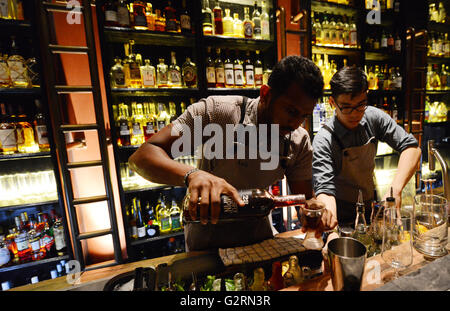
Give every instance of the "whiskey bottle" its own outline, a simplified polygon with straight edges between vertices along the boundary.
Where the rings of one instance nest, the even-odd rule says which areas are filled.
[[[151,238],[152,237],[154,237],[159,236],[160,232],[160,228],[159,223],[156,218],[155,215],[155,213],[153,207],[152,208],[148,202],[147,201],[147,205],[146,210],[148,211],[147,228],[147,236]]]
[[[129,87],[134,88],[139,88],[142,86],[142,82],[140,69],[140,65],[136,56],[133,52],[134,40],[130,40],[129,43],[129,54],[127,62],[129,67]]]
[[[168,122],[172,123],[177,117],[176,110],[176,106],[174,102],[169,102],[169,111],[170,121]]]
[[[255,0],[254,5],[254,9],[252,14],[253,32],[253,37],[256,39],[262,39],[261,19],[261,14],[258,9],[257,4],[257,0]]]
[[[387,51],[388,49],[388,36],[387,38],[386,34],[384,30],[382,31],[381,40],[381,44],[380,46],[383,51]]]
[[[159,88],[164,87],[168,87],[168,66],[164,63],[164,59],[162,58],[159,59],[159,63],[157,66],[157,84]]]
[[[234,34],[234,29],[233,31],[234,24],[233,19],[230,14],[230,10],[229,8],[225,8],[225,16],[223,19],[223,34],[226,36],[233,36]]]
[[[29,239],[25,225],[20,219],[19,217],[15,217],[16,228],[17,234],[14,239],[15,245],[16,243],[18,260],[21,263],[25,263],[31,261],[31,249],[29,245]]]
[[[1,0],[0,3],[0,18],[5,19],[16,19],[16,11],[15,13],[13,2],[10,0]]]
[[[223,35],[224,33],[223,26],[222,13],[223,13],[218,0],[217,0],[215,5],[213,9],[214,21],[214,29],[215,35]]]
[[[216,87],[219,88],[225,87],[225,71],[224,64],[221,58],[221,52],[220,48],[217,48],[216,51],[216,58],[214,62],[215,68],[216,83]]]
[[[242,62],[239,58],[239,52],[237,49],[235,52],[235,58],[233,63],[234,77],[234,82],[236,87],[240,88],[244,87],[245,82],[244,79],[245,79],[244,74],[243,66]]]
[[[350,25],[350,47],[352,48],[356,48],[358,47],[357,34],[357,30],[356,25],[354,19],[352,19]]]
[[[165,198],[163,198],[159,207],[157,211],[157,219],[160,225],[160,232],[163,233],[167,233],[171,231],[171,227],[172,227],[171,221],[170,212],[166,205]]]
[[[233,63],[230,58],[229,54],[231,53],[227,50],[227,55],[224,66],[225,70],[225,84],[227,88],[231,88],[235,86],[234,73],[234,67]]]
[[[216,86],[216,82],[215,69],[214,63],[211,56],[211,47],[208,47],[207,50],[206,67],[207,83],[207,87],[209,88],[213,88]]]
[[[266,2],[264,1],[263,0],[261,4],[262,8],[262,12],[260,17],[261,23],[261,38],[264,40],[270,40],[270,22],[269,16],[267,12]]]
[[[224,194],[221,195],[221,210],[219,215],[219,219],[233,219],[249,217],[258,217],[267,216],[273,209],[286,206],[302,205],[306,204],[305,195],[301,194],[298,195],[274,196],[264,189],[251,189],[247,190],[243,190],[239,191],[239,195],[240,195],[245,204],[242,208],[230,197]],[[183,201],[183,219],[184,223],[193,221],[188,211],[190,194],[188,192]],[[196,221],[199,221],[200,208],[197,208],[197,214]]]
[[[180,15],[180,24],[181,32],[184,33],[192,33],[192,29],[191,20],[186,4],[186,0],[182,0],[182,9]]]
[[[234,13],[233,16],[234,18],[233,23],[234,21],[233,28],[234,36],[240,38],[244,38],[244,28],[242,20],[239,19],[239,15],[238,13]]]
[[[35,56],[35,51],[31,41],[30,39],[29,44],[31,47],[31,51],[30,56],[25,62],[29,79],[32,87],[39,87],[41,83],[40,82],[40,78],[38,64],[37,60]]]
[[[137,237],[138,239],[142,239],[146,237],[146,230],[145,223],[144,223],[141,211],[141,203],[139,199],[135,197],[133,199],[133,205],[136,212],[136,219]]]
[[[30,231],[28,232],[29,238],[29,242],[31,250],[31,257],[32,261],[42,260],[45,256],[45,254],[42,250],[41,245],[41,232],[37,230],[37,226],[36,222],[32,221],[32,222]]]
[[[126,0],[120,0],[117,9],[117,22],[118,26],[123,27],[130,27],[130,18],[128,8],[126,2]]]
[[[394,52],[395,44],[395,40],[392,34],[393,33],[390,33],[387,40],[387,49],[388,53],[393,54]]]
[[[135,0],[133,3],[133,7],[134,23],[133,28],[137,30],[147,30],[148,28],[146,14],[146,7],[144,2],[143,1]]]
[[[251,20],[250,21],[249,9],[248,7],[244,7],[244,19],[243,23],[244,35],[245,38],[253,38],[254,26]]]
[[[260,87],[263,83],[263,66],[259,56],[260,52],[259,50],[256,50],[256,56],[254,68],[254,73],[255,87]]]
[[[124,67],[122,66],[120,58],[116,58],[115,61],[115,65],[111,68],[110,72],[111,86],[113,88],[125,88],[126,86],[125,76]]]
[[[253,88],[255,87],[254,74],[254,67],[252,62],[250,58],[250,51],[246,51],[246,59],[244,63],[245,79],[245,86],[248,88]]]
[[[10,72],[7,61],[8,57],[7,53],[2,53],[4,52],[1,46],[0,47],[0,88],[9,88],[11,85],[11,81]]]
[[[343,45],[346,49],[347,48],[350,46],[350,26],[348,22],[348,18],[345,14],[344,17],[344,19],[343,24],[344,22],[343,39]]]
[[[17,147],[16,128],[15,124],[9,120],[8,116],[6,113],[6,107],[4,103],[0,103],[1,114],[0,119],[0,153],[5,155],[10,154],[17,152]]]
[[[56,251],[58,256],[62,256],[66,253],[67,249],[65,237],[63,224],[62,223],[62,219],[58,217],[56,221],[53,226],[53,231],[55,242]]]
[[[203,34],[206,35],[214,35],[212,12],[209,5],[209,0],[203,0],[202,15],[202,24]]]
[[[155,22],[155,30],[157,31],[164,32],[166,29],[165,19],[161,14],[161,10],[157,9],[155,9],[155,15],[156,13]]]
[[[144,103],[144,114],[145,122],[144,133],[144,137],[145,141],[146,141],[155,134],[156,126],[156,119],[155,108],[154,104]]]
[[[171,222],[171,231],[174,232],[182,230],[182,224],[181,220],[182,218],[182,213],[180,208],[177,204],[174,198],[172,201],[171,207],[169,211]]]
[[[401,48],[402,44],[401,39],[398,33],[396,33],[396,35],[394,43],[394,51],[395,53],[399,53],[401,52]]]
[[[31,87],[31,83],[28,74],[27,68],[25,63],[25,59],[19,55],[19,51],[16,44],[15,37],[11,37],[12,42],[11,47],[11,55],[9,56],[7,61],[10,73],[11,80],[12,84],[12,87]]]
[[[118,21],[117,10],[116,6],[115,1],[111,0],[107,0],[103,6],[104,13],[105,17],[105,26],[118,26]]]
[[[128,120],[128,106],[123,103],[119,105],[119,115],[118,122],[119,136],[119,140],[118,142],[119,146],[129,146],[131,143],[131,135]]]
[[[169,0],[167,5],[164,10],[166,29],[167,32],[178,32],[178,22],[176,19],[176,11],[175,9],[172,5],[172,1]]]
[[[16,120],[16,129],[17,145],[19,153],[30,153],[39,152],[39,147],[35,140],[35,136],[33,128],[28,119],[27,115],[25,115],[23,111],[23,107],[20,105],[18,106],[19,111]]]
[[[157,130],[159,131],[163,128],[170,123],[170,115],[167,113],[166,108],[164,103],[159,103],[158,105],[158,109],[157,126],[158,126]]]
[[[142,79],[142,86],[145,88],[155,88],[156,86],[156,76],[155,67],[150,64],[150,60],[149,59],[145,59],[145,65],[140,67]]]
[[[182,74],[184,86],[185,86],[189,88],[193,88],[197,87],[197,71],[195,63],[191,61],[190,57],[186,57],[186,61],[185,62],[182,66]]]
[[[147,2],[146,7],[145,15],[146,15],[147,26],[148,30],[153,31],[155,30],[155,16],[153,13],[153,8],[151,3]]]
[[[145,126],[145,120],[142,109],[142,105],[141,103],[137,104],[134,102],[132,104],[132,124],[131,141],[131,145],[140,145],[145,142],[144,141],[144,136],[143,129]]]
[[[182,85],[182,80],[180,68],[177,64],[176,59],[176,53],[172,51],[171,54],[171,64],[169,67],[169,86],[175,88],[180,88]]]

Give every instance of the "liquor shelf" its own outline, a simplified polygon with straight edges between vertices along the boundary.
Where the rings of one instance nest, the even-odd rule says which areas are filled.
[[[151,238],[144,239],[140,240],[131,241],[130,245],[131,244],[133,246],[144,244],[146,243],[164,239],[167,239],[172,237],[176,237],[184,235],[184,232],[182,231],[177,231],[179,232],[175,232],[167,234],[162,234],[158,236]]]
[[[441,95],[450,94],[450,90],[426,90],[426,94],[429,95]]]
[[[431,31],[442,32],[450,32],[450,24],[443,23],[439,23],[432,21],[431,20],[428,24],[429,28]]]
[[[37,96],[41,95],[41,90],[38,86],[33,88],[0,88],[0,96],[2,95],[15,96],[27,96],[25,95]]]
[[[347,14],[351,13],[356,15],[358,11],[358,9],[353,6],[349,5],[335,3],[312,0],[311,3],[311,7],[312,11],[321,13],[328,12],[332,12],[338,14],[342,13]]]
[[[216,48],[220,48],[229,49],[231,48],[241,50],[248,50],[252,51],[255,50],[259,50],[263,52],[271,48],[276,45],[275,41],[267,40],[255,39],[237,38],[231,37],[221,36],[215,35],[217,36],[204,36],[204,40],[206,45],[210,46],[214,46]]]
[[[10,205],[0,206],[0,210],[4,211],[5,210],[10,210],[23,209],[27,208],[43,206],[48,205],[52,205],[59,204],[59,201],[57,200],[53,200],[49,201],[46,201],[25,203],[19,204]]]
[[[135,40],[136,44],[154,45],[163,46],[171,46],[188,47],[193,48],[195,45],[195,36],[190,34],[181,34],[175,33],[161,32],[142,30],[136,30],[128,28],[118,27],[111,27],[105,26],[104,32],[106,40],[110,42],[121,43],[126,43],[130,40]]]
[[[450,58],[448,57],[431,56],[427,56],[427,59],[429,63],[450,63]]]
[[[401,55],[399,54],[389,54],[385,52],[373,51],[366,51],[365,53],[365,57],[366,61],[385,61],[390,60],[394,62],[400,63],[401,61]]]
[[[46,158],[50,158],[51,156],[50,152],[39,152],[35,153],[17,153],[6,155],[0,155],[0,161],[13,160],[24,160],[29,159]]]
[[[62,260],[68,260],[70,256],[66,255],[55,257],[54,257],[26,263],[8,266],[6,267],[0,268],[0,273],[7,272],[20,269],[27,268],[44,264],[61,261]]]
[[[339,55],[347,55],[352,54],[361,53],[362,50],[358,48],[347,48],[337,47],[327,46],[313,45],[312,48],[312,53],[314,54],[318,54]]]
[[[193,96],[197,95],[199,91],[198,88],[116,88],[111,90],[111,94],[115,96],[132,97],[148,96],[152,95],[157,96],[172,96],[176,95],[185,96]]]

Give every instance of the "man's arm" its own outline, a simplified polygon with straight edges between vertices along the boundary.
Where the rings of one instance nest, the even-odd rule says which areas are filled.
[[[393,195],[396,201],[396,207],[399,208],[401,207],[401,197],[402,191],[415,172],[421,156],[421,149],[418,147],[409,147],[401,152],[399,160],[398,165],[397,171],[391,184],[387,192],[383,198],[384,199],[390,195],[390,188],[392,187],[393,191]]]

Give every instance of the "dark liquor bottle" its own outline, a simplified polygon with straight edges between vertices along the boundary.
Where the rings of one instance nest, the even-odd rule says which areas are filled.
[[[40,101],[36,99],[35,102],[36,102],[36,106],[39,110],[35,117],[34,122],[34,127],[35,131],[34,132],[36,137],[35,138],[36,143],[38,143],[39,149],[42,152],[51,150],[50,149],[48,133],[45,116],[44,115],[40,110]]]
[[[209,0],[203,0],[202,15],[202,24],[203,34],[206,35],[212,35],[214,34],[214,30],[212,20],[212,12],[209,6]]]
[[[393,54],[394,52],[395,40],[391,32],[388,37],[387,42],[388,53]]]
[[[141,204],[140,200],[135,197],[133,199],[133,205],[136,212],[136,219],[137,235],[138,239],[142,239],[146,237],[146,230],[141,211]]]
[[[166,31],[169,32],[177,32],[178,30],[178,22],[176,19],[176,12],[175,8],[172,5],[172,1],[168,1],[168,3],[164,10],[165,21],[166,25]]]
[[[130,18],[128,8],[125,0],[120,0],[117,9],[117,15],[118,25],[122,27],[129,27],[130,25]]]
[[[250,58],[250,51],[246,51],[246,59],[244,63],[245,78],[246,82],[245,86],[248,88],[253,88],[255,87],[254,70],[254,66]]]
[[[224,194],[221,195],[221,210],[219,216],[220,219],[234,219],[246,217],[256,217],[267,216],[273,209],[286,206],[302,205],[306,204],[305,195],[301,194],[298,195],[274,196],[264,189],[251,189],[247,190],[238,191],[245,204],[242,208],[230,197]],[[192,222],[192,220],[188,210],[190,194],[187,194],[183,201],[183,214],[184,222]],[[199,221],[200,208],[197,208],[198,215],[195,221]]]
[[[254,67],[254,73],[255,87],[261,87],[261,86],[263,83],[263,65],[261,61],[259,56],[260,52],[259,50],[256,50],[256,57]]]
[[[105,25],[108,26],[118,26],[118,22],[117,9],[115,2],[116,1],[111,0],[107,0],[104,5],[103,10],[104,8],[105,20]]]
[[[227,88],[231,88],[235,86],[234,75],[234,68],[233,63],[230,57],[230,53],[228,49],[226,55],[227,56],[224,63],[225,73],[225,84]]]
[[[159,224],[157,220],[155,214],[154,209],[147,201],[147,208],[146,206],[147,216],[147,236],[150,237],[154,237],[159,236],[160,232]]]
[[[180,24],[181,32],[184,33],[192,33],[192,29],[191,20],[186,4],[186,0],[182,0],[182,9],[180,15]]]
[[[225,73],[224,64],[221,58],[221,52],[220,48],[217,48],[216,51],[215,67],[216,81],[216,87],[220,88],[225,87]]]
[[[124,104],[120,104],[119,107],[118,130],[119,128],[119,145],[122,146],[129,146],[131,143],[131,134],[129,125],[128,120],[128,106]]]
[[[223,12],[221,7],[220,6],[219,1],[216,1],[216,4],[214,8],[213,9],[214,21],[215,31],[215,35],[223,35],[223,23],[222,18]]]
[[[134,23],[133,28],[137,30],[148,30],[147,20],[146,15],[146,7],[144,2],[142,1],[138,1],[138,0],[133,2],[133,13],[134,19],[133,17]]]
[[[211,56],[211,47],[208,47],[207,50],[206,68],[207,82],[208,89],[209,88],[214,88],[216,85],[216,83],[215,66]]]
[[[237,49],[235,52],[235,58],[233,63],[234,73],[234,79],[235,87],[241,88],[244,87],[244,82],[245,84],[244,77],[244,73],[242,61],[239,58],[239,52]]]
[[[182,74],[184,85],[185,86],[189,88],[195,88],[197,85],[197,71],[195,63],[191,61],[190,57],[186,57],[186,61],[185,62],[182,66]]]

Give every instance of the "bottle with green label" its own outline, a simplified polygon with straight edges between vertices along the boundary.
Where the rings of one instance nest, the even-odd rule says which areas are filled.
[[[163,233],[169,233],[171,230],[172,225],[171,222],[170,212],[166,205],[166,203],[164,197],[161,201],[161,204],[157,212],[157,220],[159,221],[160,225],[160,232]]]
[[[177,203],[176,203],[175,199],[172,199],[172,205],[169,212],[170,213],[171,223],[171,228],[173,232],[178,231],[182,229],[181,218],[181,210]]]

